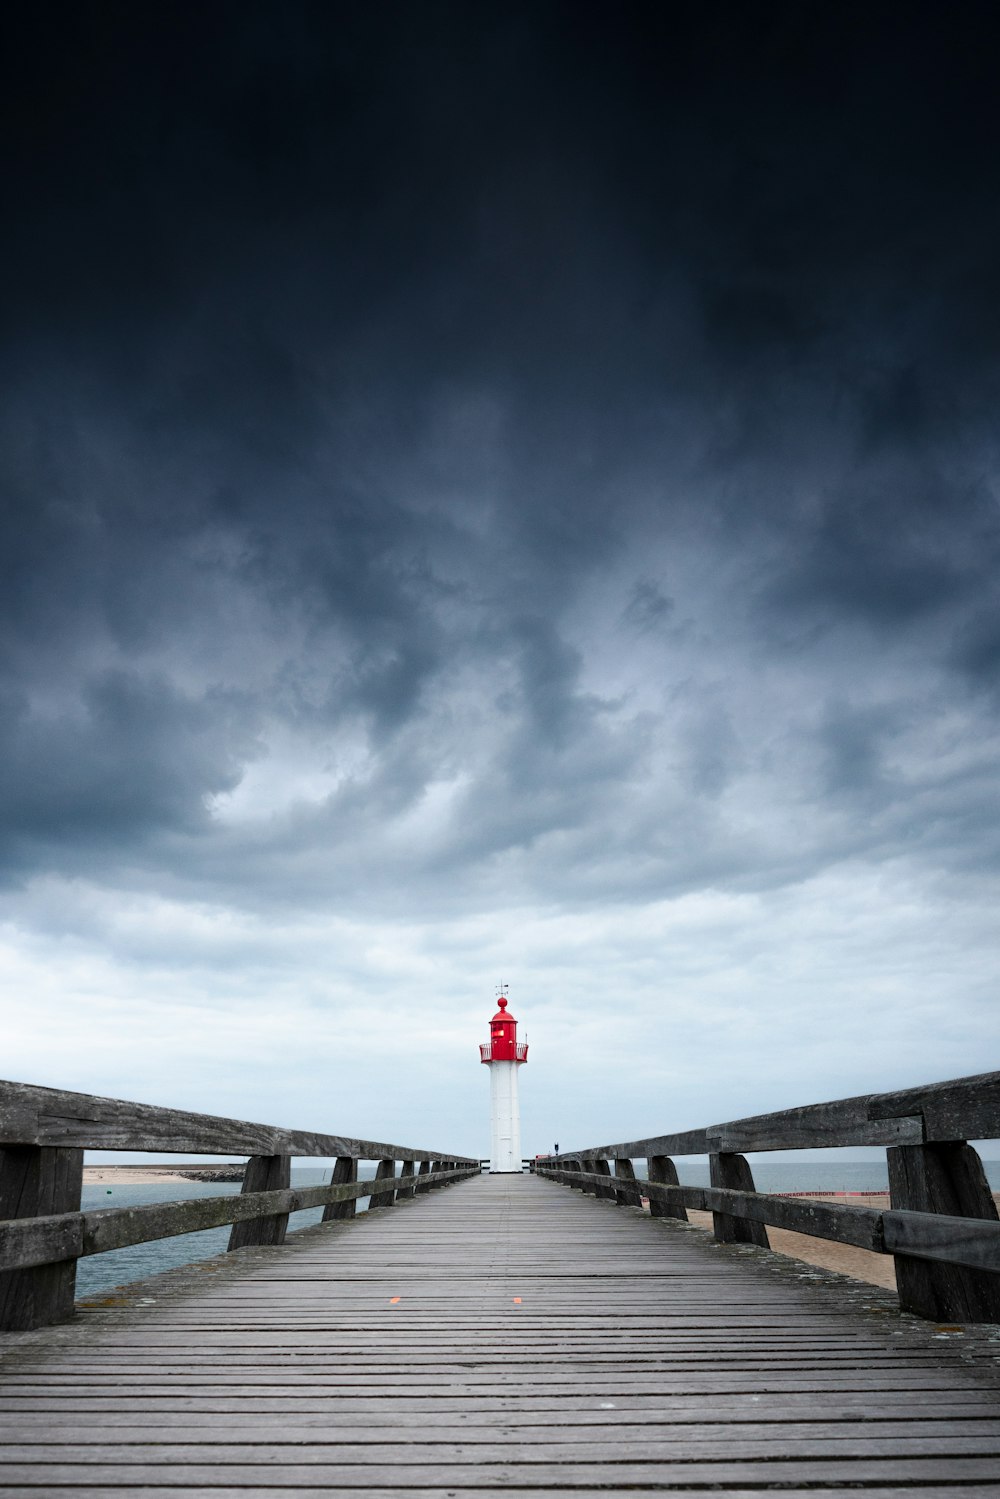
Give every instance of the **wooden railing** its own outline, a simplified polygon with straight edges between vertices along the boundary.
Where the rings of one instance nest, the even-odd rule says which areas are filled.
[[[284,1242],[290,1212],[324,1206],[323,1220],[353,1218],[358,1198],[370,1197],[370,1208],[381,1208],[480,1172],[479,1161],[443,1152],[276,1127],[16,1083],[0,1081],[0,1330],[22,1330],[61,1321],[73,1313],[77,1258],[167,1237],[233,1224],[228,1249]],[[87,1149],[249,1156],[240,1194],[119,1208],[81,1211],[83,1152]],[[291,1158],[336,1157],[330,1185],[291,1188]],[[378,1161],[375,1180],[358,1181],[358,1161]]]
[[[640,1205],[640,1186],[654,1216],[687,1219],[687,1208],[711,1211],[716,1240],[769,1246],[765,1224],[894,1256],[900,1306],[935,1321],[1000,1323],[1000,1221],[981,1161],[967,1141],[1000,1138],[1000,1071],[891,1093],[861,1096],[746,1118],[685,1132],[562,1153],[537,1161],[536,1173],[624,1205]],[[786,1198],[757,1192],[744,1152],[861,1145],[886,1147],[891,1208],[887,1210]],[[709,1155],[710,1187],[680,1186],[673,1157]],[[646,1159],[648,1181],[637,1182],[632,1161]]]

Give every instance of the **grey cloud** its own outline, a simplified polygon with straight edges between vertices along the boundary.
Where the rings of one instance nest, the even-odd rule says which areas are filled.
[[[641,632],[653,631],[663,628],[674,614],[674,601],[664,593],[658,582],[644,577],[635,583],[623,613],[624,622]]]
[[[143,679],[133,673],[113,672],[83,684],[76,704],[62,704],[56,713],[34,709],[27,700],[8,697],[3,718],[2,745],[5,793],[0,811],[7,859],[23,869],[38,862],[55,865],[99,849],[113,863],[158,833],[197,836],[208,831],[207,797],[234,788],[246,761],[258,751],[253,710],[245,701],[216,691],[197,699],[185,698],[165,679]]]

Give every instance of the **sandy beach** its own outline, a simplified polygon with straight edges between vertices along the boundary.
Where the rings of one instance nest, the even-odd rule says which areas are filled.
[[[109,1186],[174,1184],[191,1182],[191,1173],[225,1169],[226,1162],[209,1162],[162,1166],[145,1164],[127,1165],[85,1165],[83,1171],[83,1185],[108,1185]]]

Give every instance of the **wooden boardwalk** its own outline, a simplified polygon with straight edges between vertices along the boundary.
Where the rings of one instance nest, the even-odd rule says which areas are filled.
[[[281,1247],[254,1248],[159,1277],[119,1295],[92,1299],[70,1324],[9,1336],[0,1344],[0,1496],[58,1493],[137,1495],[172,1489],[195,1495],[355,1492],[462,1499],[492,1491],[514,1496],[714,1489],[737,1495],[775,1488],[791,1494],[859,1487],[879,1494],[1000,1495],[1000,1345],[987,1329],[949,1332],[901,1313],[885,1294],[744,1245],[718,1245],[698,1230],[525,1176],[478,1178],[355,1220],[306,1230]]]

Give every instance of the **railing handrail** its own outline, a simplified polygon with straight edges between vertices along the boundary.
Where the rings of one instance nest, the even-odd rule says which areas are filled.
[[[373,1161],[388,1158],[413,1161],[451,1159],[472,1165],[473,1159],[444,1152],[259,1124],[248,1121],[15,1082],[0,1080],[0,1146],[28,1145],[115,1151],[124,1150],[245,1156],[286,1155],[302,1158],[321,1156]]]
[[[656,1155],[679,1156],[725,1152],[772,1151],[801,1148],[830,1148],[861,1145],[888,1146],[975,1139],[1000,1138],[1000,1070],[893,1092],[857,1096],[752,1116],[693,1130],[563,1152],[552,1160],[635,1159]]]

